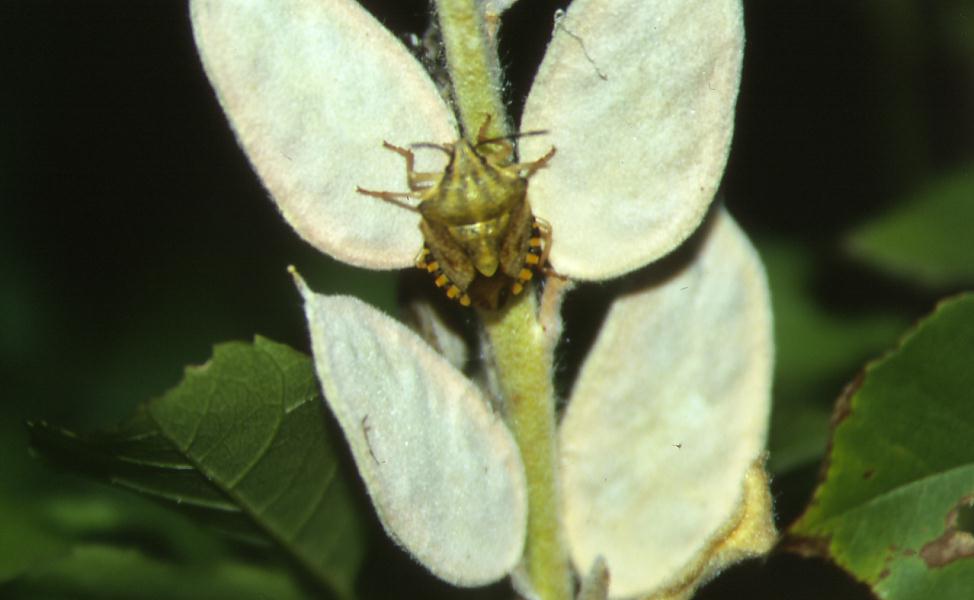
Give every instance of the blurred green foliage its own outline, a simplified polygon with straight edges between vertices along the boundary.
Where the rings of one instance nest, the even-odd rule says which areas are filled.
[[[963,165],[956,173],[939,178],[934,178],[912,195],[901,200],[886,213],[869,221],[850,235],[848,242],[850,250],[856,257],[895,276],[938,290],[974,285],[974,244],[971,239],[974,228],[974,163]]]

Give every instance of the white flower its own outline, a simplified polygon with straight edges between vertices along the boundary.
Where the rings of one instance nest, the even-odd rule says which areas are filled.
[[[741,0],[576,0],[558,25],[525,106],[521,130],[545,130],[549,134],[520,140],[521,160],[537,159],[553,144],[558,155],[529,182],[533,212],[553,225],[552,263],[560,274],[582,280],[608,279],[669,256],[616,300],[582,369],[560,425],[562,516],[567,546],[577,571],[586,574],[600,555],[609,569],[611,597],[683,598],[724,563],[766,550],[774,536],[762,459],[769,405],[772,349],[769,302],[761,261],[723,209],[709,210],[729,151],[743,42]],[[428,76],[398,41],[359,6],[348,0],[192,0],[192,17],[203,62],[238,138],[287,221],[311,244],[345,262],[369,268],[409,267],[422,243],[416,214],[356,193],[357,186],[378,191],[404,189],[402,158],[381,150],[381,143],[450,142],[458,137],[455,119]],[[302,283],[317,369],[327,401],[341,425],[386,531],[435,574],[459,585],[480,585],[511,573],[521,557],[527,514],[525,479],[519,451],[500,415],[493,413],[484,393],[407,328],[352,298],[315,296]],[[439,154],[418,153],[419,170],[440,171]]]
[[[551,223],[556,239],[549,258],[560,274],[576,279],[606,279],[636,269],[668,253],[696,229],[714,196],[725,164],[731,136],[743,41],[740,0],[629,0],[622,2],[576,0],[556,30],[524,109],[521,130],[545,130],[549,134],[520,141],[522,159],[538,158],[555,145],[558,157],[531,179],[530,198],[535,214]],[[369,268],[411,267],[421,243],[417,214],[356,194],[356,186],[374,190],[404,189],[403,159],[381,148],[383,140],[403,146],[416,142],[451,142],[458,137],[455,119],[428,76],[398,40],[351,0],[197,0],[191,4],[196,37],[207,72],[243,147],[289,223],[312,245],[346,263]],[[439,152],[418,153],[420,170],[441,170]]]

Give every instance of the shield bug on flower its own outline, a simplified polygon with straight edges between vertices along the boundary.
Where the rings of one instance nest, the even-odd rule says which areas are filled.
[[[416,143],[411,148],[433,148],[448,154],[448,162],[443,172],[416,172],[413,151],[384,142],[384,147],[401,155],[405,160],[409,192],[381,192],[358,188],[357,192],[397,204],[421,215],[420,229],[424,238],[424,245],[416,260],[416,266],[434,275],[434,283],[462,305],[493,309],[500,307],[510,294],[518,295],[535,272],[545,265],[551,241],[551,227],[533,216],[527,197],[528,179],[551,159],[555,152],[554,148],[534,162],[515,162],[511,137],[487,138],[486,133],[490,120],[486,119],[473,143],[463,139],[448,144]],[[418,206],[405,203],[403,199],[417,199]]]

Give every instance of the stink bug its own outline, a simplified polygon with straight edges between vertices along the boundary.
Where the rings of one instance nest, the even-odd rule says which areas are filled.
[[[433,274],[435,285],[446,290],[447,296],[465,306],[475,305],[482,308],[495,309],[502,305],[509,294],[519,294],[535,272],[545,265],[551,241],[551,227],[534,217],[526,196],[528,179],[548,162],[555,153],[554,148],[535,162],[519,163],[513,161],[513,146],[508,138],[487,138],[488,118],[480,129],[475,144],[462,139],[450,144],[419,143],[411,146],[437,149],[446,153],[450,159],[442,173],[414,171],[414,153],[410,150],[384,142],[384,147],[401,155],[405,160],[409,192],[380,192],[357,188],[359,193],[379,198],[417,212],[422,216],[420,227],[425,243],[416,260],[416,266]],[[404,203],[402,199],[418,199],[418,207]]]

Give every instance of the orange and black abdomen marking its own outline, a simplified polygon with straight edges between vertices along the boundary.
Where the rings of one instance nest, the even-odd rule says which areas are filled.
[[[434,279],[434,283],[437,287],[445,289],[447,297],[451,299],[456,300],[463,306],[471,306],[471,300],[469,295],[464,292],[448,277],[435,259],[430,260],[431,256],[429,245],[425,243],[420,255],[417,259],[417,267],[425,270],[431,274]]]
[[[515,296],[523,291],[524,284],[533,278],[534,273],[540,273],[544,266],[546,245],[546,236],[541,227],[537,219],[532,219],[532,229],[531,236],[528,243],[528,249],[524,256],[524,262],[517,277],[511,287],[511,291]]]
[[[446,296],[466,307],[472,304],[471,295],[467,292],[471,290],[478,299],[477,305],[482,308],[495,309],[504,304],[509,294],[517,295],[523,292],[526,283],[532,280],[536,274],[540,274],[545,266],[549,234],[537,219],[532,219],[531,236],[528,241],[523,263],[515,277],[511,277],[499,271],[492,277],[486,278],[481,275],[476,276],[468,291],[463,290],[446,274],[439,263],[433,256],[427,243],[416,260],[417,267],[431,274],[437,287],[445,290]]]

